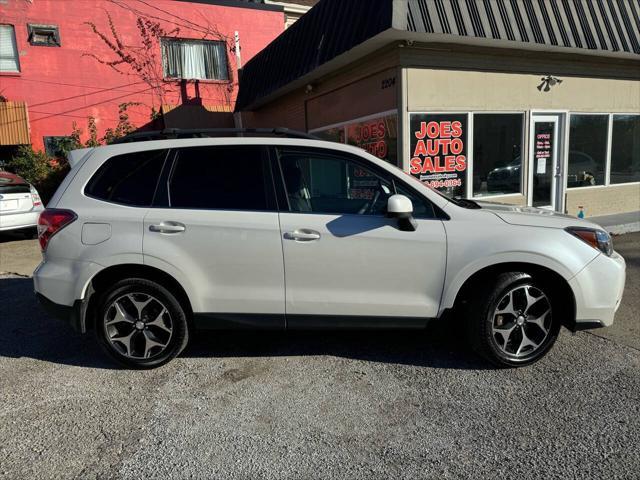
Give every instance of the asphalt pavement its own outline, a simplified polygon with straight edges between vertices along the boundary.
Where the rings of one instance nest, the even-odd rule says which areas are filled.
[[[248,333],[198,334],[184,355],[161,369],[145,372],[119,370],[99,353],[93,339],[75,334],[67,326],[47,317],[35,303],[31,279],[14,273],[28,274],[27,252],[38,251],[34,241],[0,238],[0,271],[5,271],[0,285],[0,478],[250,478],[329,479],[352,478],[639,478],[640,467],[640,233],[615,238],[615,247],[627,258],[628,274],[625,295],[613,327],[574,335],[564,331],[550,355],[532,367],[509,370],[493,370],[465,349],[456,331],[443,324],[423,332],[347,333]]]

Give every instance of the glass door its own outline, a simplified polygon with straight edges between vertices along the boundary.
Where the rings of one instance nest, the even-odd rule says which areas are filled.
[[[535,207],[546,208],[557,210],[560,205],[557,193],[560,175],[559,160],[560,144],[559,129],[559,116],[555,115],[532,116],[529,157],[530,183],[530,204]]]

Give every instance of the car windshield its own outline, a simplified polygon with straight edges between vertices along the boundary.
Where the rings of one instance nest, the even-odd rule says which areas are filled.
[[[394,165],[392,166],[408,177],[413,181],[425,186],[435,193],[441,197],[454,204],[458,206],[463,208],[474,209],[478,209],[482,208],[478,203],[473,200],[464,198],[456,197],[452,197],[434,188],[427,184],[422,182],[416,177]]]

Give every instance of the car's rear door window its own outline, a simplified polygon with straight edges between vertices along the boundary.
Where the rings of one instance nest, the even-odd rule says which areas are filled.
[[[270,173],[266,165],[266,159],[262,146],[221,146],[178,148],[168,182],[168,200],[171,208],[267,211],[276,209]]]
[[[109,159],[98,169],[85,188],[85,195],[95,198],[124,205],[146,207],[152,204],[154,194],[163,165],[169,151],[164,149],[130,153],[115,156]]]

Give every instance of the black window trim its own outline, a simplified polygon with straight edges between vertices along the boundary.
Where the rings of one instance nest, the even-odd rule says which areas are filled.
[[[59,26],[51,24],[41,24],[27,23],[28,33],[28,41],[30,45],[34,46],[57,47],[61,47],[61,42],[59,30]],[[37,42],[32,39],[38,29],[50,31],[53,35],[54,43]]]
[[[233,80],[232,75],[233,73],[228,53],[226,48],[226,44],[224,40],[209,39],[182,37],[165,37],[160,38],[160,47],[162,74],[164,81],[196,81],[206,83],[232,83]],[[164,45],[172,42],[176,43],[181,42],[218,43],[224,46],[223,50],[225,57],[225,67],[224,69],[227,75],[227,79],[221,78],[187,78],[179,76],[173,76],[167,75],[166,68],[164,50]]]
[[[155,198],[151,208],[159,208],[175,210],[218,211],[242,212],[265,213],[279,213],[279,208],[276,196],[276,192],[271,170],[271,162],[266,145],[256,144],[247,145],[239,144],[215,144],[213,145],[197,145],[181,147],[175,147],[171,149],[172,153],[168,165],[164,168],[159,178],[159,182],[164,182],[160,190],[156,191],[161,195],[165,195],[164,198]],[[263,178],[265,190],[267,208],[263,210],[250,209],[212,208],[178,207],[171,206],[170,195],[170,184],[180,151],[191,148],[215,148],[222,147],[231,148],[244,147],[242,146],[255,147],[259,148],[263,171],[269,178]],[[164,202],[158,203],[163,200]]]
[[[114,205],[117,205],[132,208],[152,208],[154,203],[158,188],[159,183],[167,164],[167,161],[173,149],[165,148],[155,149],[134,151],[113,155],[105,159],[91,175],[82,188],[82,195],[88,198],[98,201]],[[154,189],[151,201],[149,205],[133,205],[126,203],[109,200],[89,194],[86,190],[88,186],[96,175],[110,160],[119,156],[154,151],[161,151],[163,150],[167,151]]]
[[[397,189],[396,182],[409,192],[427,202],[432,206],[434,214],[433,217],[428,217],[416,216],[415,218],[422,220],[449,220],[450,218],[446,213],[423,194],[418,191],[392,173],[387,171],[359,156],[352,153],[324,148],[293,145],[269,145],[270,153],[276,164],[273,170],[277,169],[275,174],[278,178],[277,185],[278,196],[286,199],[286,209],[281,209],[280,212],[285,213],[308,215],[329,215],[352,216],[360,217],[364,216],[381,218],[386,216],[383,214],[359,214],[336,212],[298,212],[292,211],[289,203],[284,180],[284,176],[281,161],[278,152],[279,149],[286,149],[289,151],[300,151],[307,152],[311,150],[325,156],[334,156],[340,159],[340,155],[344,156],[343,160],[351,161],[357,165],[370,171],[392,185],[394,194],[397,194]]]

